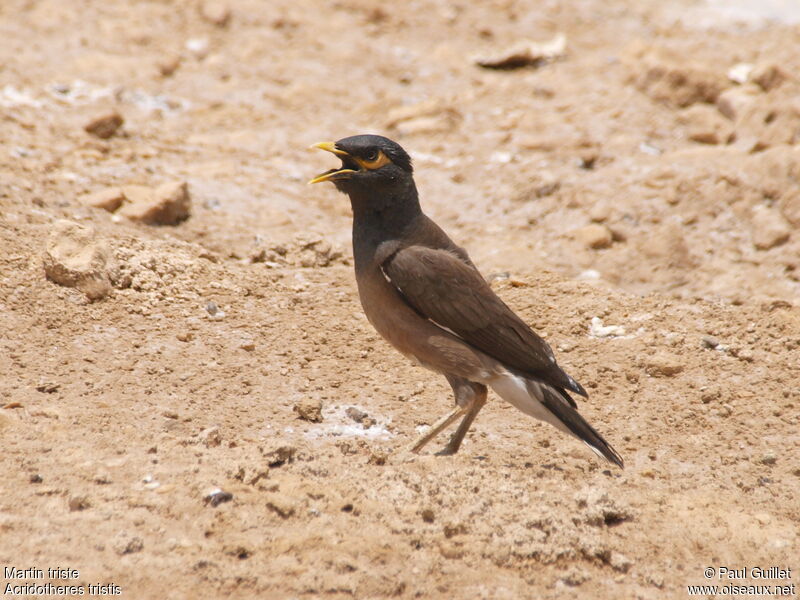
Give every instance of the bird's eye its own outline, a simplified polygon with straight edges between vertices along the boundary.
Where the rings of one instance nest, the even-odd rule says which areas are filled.
[[[378,157],[378,151],[374,149],[367,152],[367,154],[363,157],[368,161],[375,161]]]

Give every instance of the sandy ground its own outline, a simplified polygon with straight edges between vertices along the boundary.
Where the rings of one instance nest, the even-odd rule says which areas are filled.
[[[238,2],[4,0],[0,6],[0,518],[0,565],[45,573],[3,574],[3,592],[8,584],[102,584],[128,598],[684,598],[689,585],[732,583],[703,573],[706,568],[792,568],[780,579],[732,581],[738,584],[798,584],[800,535],[800,308],[800,25],[792,2],[670,3],[616,0],[371,3],[366,0]],[[414,156],[424,208],[466,248],[503,298],[550,341],[564,367],[591,392],[580,410],[625,457],[624,472],[599,462],[584,446],[492,399],[455,457],[427,454],[414,456],[402,448],[452,406],[445,379],[409,364],[374,333],[361,312],[352,276],[348,201],[329,186],[306,187],[307,179],[332,165],[330,157],[307,151],[310,144],[370,130],[394,137]],[[192,216],[176,225],[153,226],[127,218],[131,197],[115,214],[86,204],[92,193],[122,186],[155,186],[186,181]],[[473,59],[500,55],[526,39],[545,42],[565,35],[565,55],[516,70],[484,70]],[[44,276],[48,247],[58,268],[64,253],[93,265],[92,285],[60,285]],[[125,123],[106,140],[86,132],[84,126],[113,110]],[[78,579],[47,578],[50,567],[75,568]]]

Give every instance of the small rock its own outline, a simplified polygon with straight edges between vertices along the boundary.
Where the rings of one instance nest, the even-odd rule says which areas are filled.
[[[773,453],[767,453],[761,457],[759,461],[762,464],[771,466],[776,464],[777,460],[777,456]]]
[[[558,191],[561,187],[561,182],[551,175],[547,174],[542,174],[541,177],[542,181],[533,188],[534,194],[537,198],[543,198],[551,195]]]
[[[779,208],[784,218],[795,227],[800,227],[800,187],[793,187],[785,192],[781,197],[779,203]]]
[[[36,386],[36,390],[43,393],[53,393],[57,392],[60,388],[60,383],[51,381],[40,381],[40,383]]]
[[[220,446],[222,439],[218,426],[212,426],[201,431],[199,436],[200,441],[208,448]]]
[[[739,84],[743,84],[747,82],[754,67],[754,65],[747,63],[738,63],[728,70],[727,77],[732,81]]]
[[[612,215],[612,206],[611,202],[601,200],[593,203],[589,209],[589,216],[591,220],[596,223],[602,223],[609,220]]]
[[[55,223],[48,239],[46,249],[43,255],[43,265],[47,278],[63,286],[77,288],[93,301],[105,297],[112,290],[107,268],[109,257],[109,251],[104,241],[98,239],[93,229],[67,220],[60,220]]]
[[[207,39],[201,38],[192,38],[186,41],[185,46],[186,50],[190,52],[196,59],[201,60],[207,56],[209,52],[209,43]]]
[[[612,243],[613,239],[611,231],[604,225],[594,223],[575,230],[571,233],[581,244],[588,248],[595,249],[601,249],[610,247]]]
[[[527,40],[519,43],[514,46],[495,55],[484,57],[475,57],[474,62],[483,68],[504,70],[530,66],[538,67],[546,63],[565,56],[566,52],[566,35],[559,34],[551,40],[545,43]]]
[[[177,181],[164,184],[153,190],[139,186],[126,186],[123,191],[128,201],[118,213],[133,221],[154,225],[175,225],[185,220],[190,216],[191,208],[191,199],[186,182]]]
[[[368,460],[368,464],[379,466],[385,465],[388,459],[387,453],[379,450],[374,450],[370,455]]]
[[[143,540],[137,536],[131,536],[124,532],[120,532],[112,542],[112,547],[118,555],[123,555],[136,553],[141,551],[144,547]]]
[[[100,485],[106,485],[112,483],[111,477],[109,473],[105,471],[98,471],[93,478],[94,483]]]
[[[712,106],[705,104],[695,104],[682,112],[679,118],[687,126],[689,139],[701,143],[713,145],[727,143],[733,134],[733,128],[730,122],[726,119]]]
[[[31,474],[29,478],[29,482],[35,484],[42,483],[43,479],[40,474],[36,473],[35,474]]]
[[[113,136],[123,124],[124,120],[120,114],[114,111],[100,115],[93,119],[83,127],[85,131],[93,135],[102,139],[107,139]]]
[[[256,346],[254,341],[250,339],[245,339],[240,342],[239,348],[244,350],[248,352],[251,352],[255,350]]]
[[[781,85],[787,78],[787,74],[778,65],[771,63],[765,63],[754,66],[750,79],[757,84],[765,91],[769,91]]]
[[[284,464],[293,462],[296,451],[296,447],[283,445],[272,449],[266,450],[264,448],[260,448],[261,453],[266,458],[269,468],[276,468],[284,465]]]
[[[203,498],[204,504],[209,505],[216,508],[219,504],[231,501],[233,498],[233,494],[225,491],[219,488],[214,488],[207,493]]]
[[[109,212],[114,212],[119,209],[126,199],[124,194],[121,188],[108,188],[89,195],[82,198],[81,202],[85,205],[105,210]]]
[[[606,326],[599,317],[592,317],[589,329],[589,334],[591,337],[600,338],[624,336],[627,332],[623,326],[611,325]]]
[[[440,541],[439,546],[440,552],[443,558],[454,560],[458,560],[464,557],[465,550],[462,544],[452,542]]]
[[[86,509],[90,507],[91,505],[87,497],[85,496],[73,496],[68,499],[68,504],[70,511],[81,511]]]
[[[176,337],[179,341],[184,342],[189,342],[193,340],[194,339],[194,335],[193,333],[188,331],[183,331],[185,332],[180,332],[176,334]]]
[[[715,337],[708,335],[702,337],[701,343],[703,347],[709,349],[716,349],[720,344],[719,340]]]
[[[321,399],[305,398],[296,403],[294,406],[294,411],[298,414],[301,419],[315,423],[319,423],[323,421],[322,412],[322,403]]]
[[[425,523],[433,523],[435,519],[435,514],[432,508],[426,508],[420,511],[420,515]]]
[[[735,122],[739,120],[755,108],[759,95],[759,91],[757,87],[748,84],[747,86],[733,87],[726,90],[719,95],[716,101],[717,108],[722,115]]]
[[[223,2],[211,0],[206,0],[201,5],[200,10],[202,18],[209,23],[219,27],[224,27],[229,24],[231,16],[231,11],[229,6]]]
[[[246,547],[239,544],[235,544],[233,545],[227,545],[223,546],[223,553],[227,555],[232,556],[240,560],[244,560],[248,558],[252,555],[252,551]]]
[[[670,377],[680,373],[684,370],[684,364],[673,356],[663,353],[658,353],[645,360],[645,372],[653,377]]]
[[[609,565],[616,571],[624,573],[628,572],[633,564],[631,560],[624,555],[618,552],[612,552],[609,558]]]
[[[752,237],[753,243],[756,248],[760,250],[767,250],[785,243],[789,238],[791,234],[791,229],[789,225],[777,211],[765,205],[761,204],[753,207],[751,215]]]
[[[162,77],[169,77],[173,75],[181,65],[182,59],[180,55],[176,54],[161,59],[157,64],[158,71]]]
[[[585,570],[572,566],[567,569],[560,579],[564,584],[570,587],[578,587],[590,579],[589,575]]]
[[[720,93],[728,85],[725,76],[702,65],[679,60],[660,50],[647,50],[638,57],[634,67],[634,80],[636,87],[656,101],[668,103],[680,107],[686,107],[698,102],[715,102]]]
[[[362,423],[368,415],[366,412],[355,407],[348,407],[345,412],[347,416],[357,423]]]
[[[285,519],[295,515],[295,504],[294,500],[280,493],[272,493],[267,496],[266,507]]]
[[[207,313],[211,316],[215,316],[219,310],[218,307],[216,303],[212,301],[208,301],[206,305],[206,309]]]

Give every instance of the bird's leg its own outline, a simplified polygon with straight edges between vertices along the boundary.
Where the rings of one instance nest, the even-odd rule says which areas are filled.
[[[457,405],[453,410],[438,421],[428,430],[419,437],[410,448],[411,452],[417,453],[438,434],[447,427],[460,416],[464,414],[468,409]]]
[[[486,386],[472,382],[465,382],[469,385],[462,385],[455,389],[457,398],[459,394],[469,395],[466,413],[447,445],[439,454],[450,455],[454,454],[458,451],[465,436],[477,415],[486,402],[487,396],[487,390]]]

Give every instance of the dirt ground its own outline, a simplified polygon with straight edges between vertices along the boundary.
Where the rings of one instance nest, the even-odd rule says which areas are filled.
[[[183,1],[3,0],[0,6],[0,547],[4,594],[12,584],[100,585],[127,598],[685,598],[692,584],[795,585],[800,577],[800,79],[800,11],[793,2],[609,0],[372,3],[367,0]],[[624,472],[600,462],[585,446],[491,398],[456,457],[435,456],[444,436],[418,457],[403,450],[419,431],[449,410],[452,400],[444,378],[411,365],[377,336],[361,313],[352,272],[349,203],[329,185],[307,186],[305,181],[333,165],[331,156],[306,150],[311,143],[371,131],[394,137],[413,155],[424,209],[465,247],[504,300],[551,342],[563,367],[590,391],[580,410],[625,457]],[[135,219],[135,191],[171,182],[187,182],[192,215],[176,225],[151,225]],[[512,70],[482,69],[475,58],[500,56],[524,41],[549,42],[563,33],[567,45],[560,55]],[[125,121],[105,139],[83,129],[111,110]],[[116,213],[92,206],[99,191],[123,188]],[[755,580],[751,567],[793,569],[779,578]],[[745,580],[720,579],[721,567],[749,569]],[[77,569],[77,580],[47,577],[52,567]],[[92,268],[87,280],[69,270],[70,259]]]

